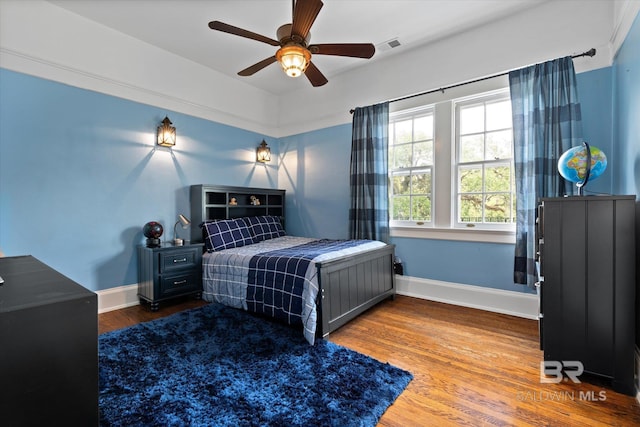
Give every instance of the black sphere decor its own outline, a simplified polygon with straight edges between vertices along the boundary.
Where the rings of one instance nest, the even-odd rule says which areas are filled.
[[[163,229],[162,225],[158,222],[154,221],[150,221],[143,226],[143,234],[147,239],[146,243],[147,247],[159,247],[161,242],[160,239],[163,233]]]

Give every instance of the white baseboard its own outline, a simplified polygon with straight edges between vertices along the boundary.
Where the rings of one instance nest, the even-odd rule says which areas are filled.
[[[397,294],[483,310],[520,317],[536,320],[538,319],[538,295],[530,294],[471,285],[460,284],[408,276],[396,276]]]
[[[128,307],[140,304],[137,295],[138,287],[137,283],[132,285],[129,285],[117,287],[99,291],[95,291],[98,296],[98,313],[102,313]]]
[[[408,276],[396,276],[397,294],[440,302],[537,320],[538,316],[538,299],[537,295],[516,292],[471,285],[460,284]],[[108,289],[96,292],[98,296],[98,312],[102,313],[140,304],[137,295],[137,283]]]

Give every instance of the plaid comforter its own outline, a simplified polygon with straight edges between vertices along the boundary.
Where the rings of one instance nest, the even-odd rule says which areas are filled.
[[[385,245],[380,242],[365,240],[318,240],[288,236],[284,236],[244,247],[208,253],[203,256],[203,271],[204,299],[262,314],[279,319],[291,325],[302,325],[305,338],[312,344],[314,343],[317,320],[316,298],[319,290],[316,263]]]

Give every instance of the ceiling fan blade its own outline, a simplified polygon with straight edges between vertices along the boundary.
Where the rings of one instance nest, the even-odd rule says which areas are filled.
[[[370,59],[375,53],[375,45],[368,43],[355,43],[353,44],[320,44],[312,45],[308,48],[312,54],[341,56],[363,58]]]
[[[250,76],[268,66],[273,63],[277,60],[275,56],[272,56],[261,61],[239,72],[238,71],[238,75],[243,76]]]
[[[312,86],[317,87],[322,86],[328,82],[326,78],[314,64],[311,61],[305,71],[305,74],[309,81],[311,82]]]
[[[211,29],[220,31],[254,40],[269,44],[273,46],[280,46],[279,42],[275,40],[250,31],[246,30],[218,21],[211,21],[208,25]]]
[[[320,0],[297,0],[294,7],[291,34],[300,36],[303,40],[307,38],[309,31],[317,16],[323,6],[323,2]]]

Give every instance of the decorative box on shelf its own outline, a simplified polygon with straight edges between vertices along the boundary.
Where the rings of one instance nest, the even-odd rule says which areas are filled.
[[[149,302],[152,311],[157,311],[159,307],[159,302],[168,299],[186,295],[194,295],[199,299],[202,294],[202,261],[203,243],[186,243],[180,246],[176,246],[172,243],[164,243],[157,247],[138,246],[139,264],[138,296],[141,302]]]

